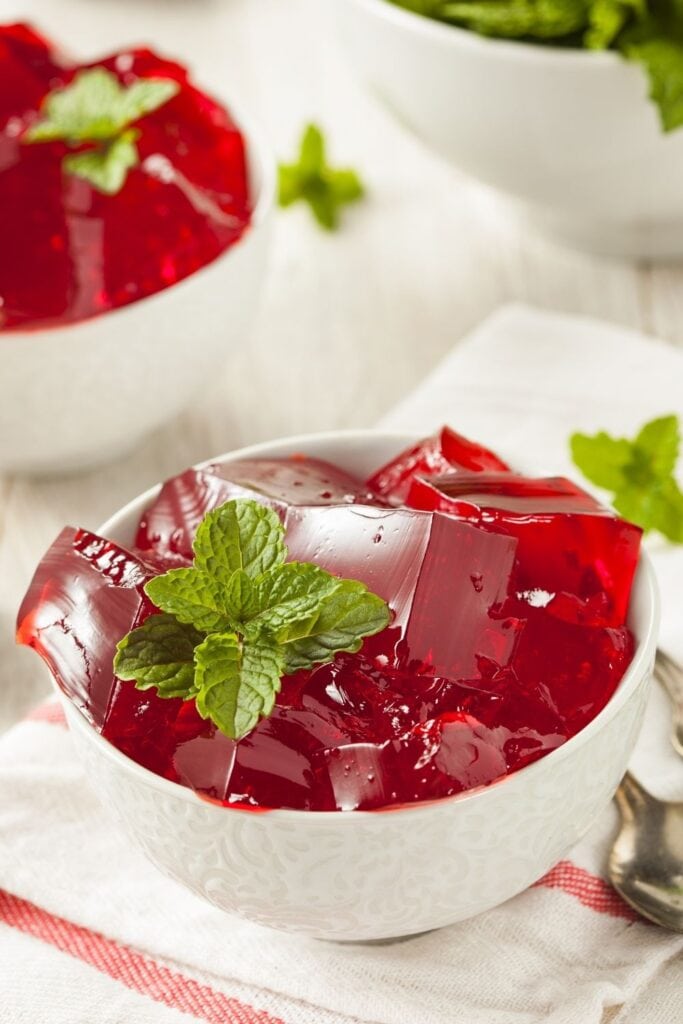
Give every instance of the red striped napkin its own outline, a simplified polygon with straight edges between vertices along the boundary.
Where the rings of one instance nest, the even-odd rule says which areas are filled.
[[[474,920],[401,942],[381,945],[338,945],[283,935],[226,916],[162,876],[125,841],[90,788],[75,758],[59,707],[48,702],[0,739],[0,1018],[1,1024],[207,1021],[219,1024],[359,1024],[671,1024],[680,1019],[683,984],[683,938],[637,920],[604,881],[604,859],[617,822],[613,808],[578,847],[531,890]],[[562,470],[567,434],[576,427],[631,431],[650,415],[683,410],[683,359],[673,350],[604,325],[515,309],[499,314],[456,350],[438,372],[387,420],[387,425],[426,430],[443,420],[495,447],[505,436],[507,451],[524,452],[526,464]],[[655,688],[633,767],[645,783],[661,796],[683,797],[683,767],[667,746],[668,710],[664,696]],[[683,659],[683,630],[677,629],[683,591],[683,553],[662,547],[654,552],[666,604],[664,640]]]

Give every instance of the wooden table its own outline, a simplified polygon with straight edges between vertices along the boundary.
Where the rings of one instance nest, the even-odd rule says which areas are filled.
[[[199,81],[220,95],[234,95],[259,116],[279,157],[290,157],[304,122],[315,119],[328,130],[334,159],[361,169],[369,191],[368,201],[348,212],[342,232],[330,236],[316,229],[304,208],[282,212],[277,219],[270,272],[254,332],[194,407],[153,436],[129,458],[89,474],[49,480],[0,479],[0,729],[7,726],[48,689],[45,674],[30,651],[14,648],[13,635],[16,609],[38,559],[64,523],[93,527],[142,489],[190,463],[244,444],[291,433],[372,424],[417,382],[466,332],[502,303],[519,299],[544,307],[596,315],[683,344],[683,268],[633,266],[590,257],[555,246],[516,224],[495,196],[458,175],[409,136],[355,81],[317,15],[320,0],[27,0],[0,0],[1,20],[30,20],[83,55],[94,55],[137,41],[146,41],[196,68]]]

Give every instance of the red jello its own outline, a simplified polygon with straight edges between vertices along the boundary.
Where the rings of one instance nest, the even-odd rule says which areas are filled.
[[[631,660],[634,642],[625,622],[639,535],[566,480],[531,480],[509,472],[466,472],[413,483],[411,499],[434,503],[430,510],[382,507],[371,489],[337,467],[302,458],[244,461],[185,473],[166,484],[141,520],[137,549],[129,552],[85,532],[65,531],[41,563],[19,614],[19,640],[35,647],[49,663],[60,685],[117,748],[152,771],[228,805],[317,810],[368,809],[444,797],[490,783],[552,751],[585,726],[606,704]],[[290,558],[315,562],[332,573],[361,580],[389,602],[394,616],[388,629],[366,640],[358,654],[338,654],[333,662],[285,677],[272,714],[236,743],[199,716],[193,701],[166,700],[114,678],[111,665],[116,641],[154,610],[141,589],[148,576],[191,557],[191,538],[206,511],[235,496],[247,496],[276,508],[284,523]],[[552,603],[560,594],[573,612],[589,603],[592,614],[558,614]],[[552,575],[557,588],[554,600],[539,600]],[[603,597],[594,601],[597,572]],[[617,573],[615,547],[625,562]]]
[[[619,627],[625,620],[631,587],[638,558],[642,529],[615,516],[572,482],[563,478],[529,478],[510,473],[453,473],[446,476],[413,480],[406,501],[410,507],[443,512],[497,534],[514,537],[518,543],[516,564],[506,610],[510,614],[527,614],[526,605],[545,607],[550,615],[570,622]]]
[[[4,85],[0,99],[0,234],[11,241],[0,254],[0,329],[54,326],[80,320],[131,303],[171,286],[216,259],[241,236],[250,221],[251,209],[244,140],[226,109],[191,84],[184,68],[145,49],[123,51],[96,63],[117,75],[123,86],[148,78],[173,79],[181,87],[174,97],[136,122],[140,163],[129,171],[121,191],[113,195],[103,194],[84,179],[63,171],[62,161],[68,149],[63,142],[27,144],[25,130],[38,119],[40,105],[49,92],[70,82],[81,66],[67,60],[46,40],[25,26],[0,27],[0,76]]]
[[[375,472],[368,482],[368,486],[380,496],[397,504],[404,502],[413,480],[417,477],[429,477],[446,473],[452,470],[474,472],[490,471],[494,472],[505,471],[509,468],[499,457],[485,447],[471,441],[445,426],[438,434],[422,440],[415,446],[403,452],[390,462]]]

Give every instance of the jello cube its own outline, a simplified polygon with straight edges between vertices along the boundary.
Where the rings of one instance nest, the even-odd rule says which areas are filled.
[[[144,584],[155,572],[140,559],[116,544],[87,531],[68,528],[62,532],[41,561],[25,596],[18,615],[17,640],[35,649],[47,663],[61,689],[97,727],[103,726],[113,687],[113,660],[117,642],[150,612],[151,606],[142,589]]]
[[[526,615],[528,608],[545,607],[549,614],[569,622],[618,627],[625,623],[642,534],[640,528],[621,519],[572,482],[563,478],[529,478],[510,473],[453,473],[428,479],[418,478],[412,482],[407,499],[411,507],[441,511],[495,533],[516,538],[518,542],[517,559],[512,581],[511,600],[505,607],[509,614]]]
[[[287,517],[287,542],[291,559],[315,562],[334,575],[360,580],[389,603],[394,618],[388,628],[363,644],[367,656],[382,655],[389,659],[389,665],[456,679],[477,677],[479,658],[492,658],[504,664],[516,639],[495,613],[506,599],[517,547],[517,540],[482,530],[446,515],[422,513],[406,509],[386,509],[367,506],[337,506],[332,508],[290,507]]]
[[[403,503],[415,476],[429,477],[446,473],[453,470],[470,472],[505,471],[509,468],[499,457],[485,447],[471,441],[445,426],[438,434],[420,441],[417,445],[403,452],[375,473],[367,482],[372,491],[395,504]]]
[[[192,558],[192,540],[199,524],[207,512],[233,498],[250,498],[273,507],[284,520],[288,505],[329,505],[362,502],[379,503],[361,480],[322,460],[294,456],[281,459],[259,459],[241,460],[209,466],[204,469],[190,469],[167,481],[141,520],[136,540],[137,547],[143,551],[153,549],[163,554],[172,553],[187,558]]]

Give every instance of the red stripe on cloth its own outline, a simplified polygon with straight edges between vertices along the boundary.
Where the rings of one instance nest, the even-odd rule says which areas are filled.
[[[639,916],[625,903],[614,889],[603,879],[568,861],[561,861],[536,883],[534,887],[542,887],[561,890],[571,895],[585,906],[599,913],[629,920],[638,920]]]
[[[38,939],[87,964],[130,989],[172,1008],[213,1024],[285,1024],[281,1020],[169,968],[142,954],[101,934],[49,913],[36,905],[0,889],[0,921]]]
[[[60,703],[53,701],[47,701],[32,709],[25,717],[25,721],[39,721],[59,725],[66,726],[66,720],[63,708]]]

